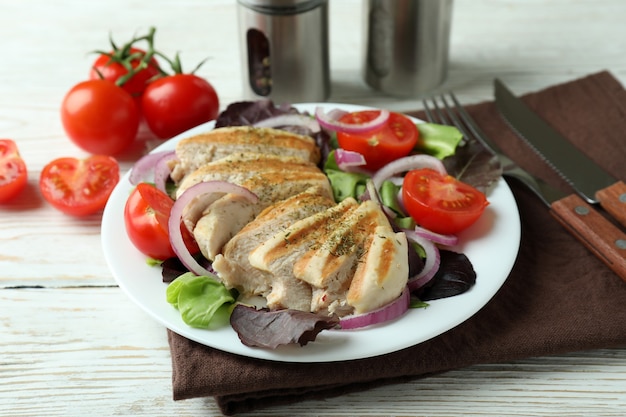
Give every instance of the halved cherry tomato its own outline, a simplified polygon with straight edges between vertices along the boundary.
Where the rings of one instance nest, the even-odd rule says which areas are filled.
[[[19,153],[17,146],[13,140],[9,139],[0,139],[0,203],[9,201],[15,197],[25,188],[27,181],[27,169],[25,164]]]
[[[140,118],[137,107],[132,97],[126,91],[109,81],[100,79],[81,82],[73,87],[67,94],[62,102],[61,111],[62,124],[69,138],[78,146],[84,150],[93,154],[114,155],[119,153],[129,147],[134,140],[138,130]]]
[[[140,182],[130,195],[125,205],[124,216],[126,231],[131,241],[137,249],[145,255],[158,260],[164,260],[176,256],[171,246],[169,235],[168,221],[172,207],[174,203],[170,197],[151,184]],[[183,226],[183,236],[187,247],[192,254],[198,251],[197,246],[190,233]]]
[[[391,112],[387,123],[379,129],[372,132],[360,134],[337,132],[337,138],[340,148],[361,153],[366,161],[366,168],[370,170],[376,170],[388,163],[401,157],[407,156],[416,145],[419,138],[419,132],[414,122],[402,114]],[[344,123],[357,124],[373,120],[379,115],[379,110],[368,110],[349,113],[341,117],[339,121]]]
[[[175,73],[152,82],[144,92],[142,99],[142,109],[145,120],[150,130],[158,137],[163,139],[169,138],[201,124],[215,119],[219,112],[219,100],[216,91],[208,81],[193,74]]]
[[[488,203],[484,194],[473,187],[448,175],[442,175],[432,169],[421,169],[408,172],[404,178],[402,193],[404,206],[413,219],[420,225],[434,232],[446,234],[455,234],[467,228],[478,220]]]
[[[41,172],[39,186],[43,196],[52,206],[67,214],[75,216],[85,216],[103,209],[111,193],[119,180],[119,165],[114,158],[103,155],[95,155],[85,159],[79,159],[70,157],[60,158],[48,163]]]

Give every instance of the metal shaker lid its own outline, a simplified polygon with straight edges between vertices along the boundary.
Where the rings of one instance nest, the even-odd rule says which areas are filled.
[[[260,13],[269,14],[293,14],[306,12],[319,6],[322,4],[327,2],[327,0],[238,0],[239,3],[247,7]]]

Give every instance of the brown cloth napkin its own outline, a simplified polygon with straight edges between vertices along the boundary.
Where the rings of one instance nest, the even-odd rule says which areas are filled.
[[[557,223],[534,195],[515,182],[509,182],[518,204],[522,223],[521,249],[513,270],[503,286],[490,302],[469,320],[433,339],[406,349],[373,358],[344,362],[322,363],[280,363],[243,357],[216,350],[191,341],[170,331],[169,336],[173,366],[173,388],[175,400],[197,397],[214,396],[223,413],[230,415],[263,407],[308,399],[329,397],[481,363],[505,362],[522,358],[598,348],[626,346],[626,284],[592,255]],[[600,72],[586,77],[523,96],[524,100],[548,122],[618,178],[626,181],[626,170],[622,167],[626,159],[626,91],[609,72]],[[521,165],[567,192],[569,187],[520,141],[499,117],[492,101],[466,107],[486,132]]]

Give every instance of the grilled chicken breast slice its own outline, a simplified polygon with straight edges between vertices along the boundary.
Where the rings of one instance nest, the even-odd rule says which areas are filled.
[[[176,192],[177,198],[188,189],[201,182],[216,181],[226,181],[239,185],[262,172],[267,173],[273,172],[278,173],[295,170],[306,172],[320,173],[319,168],[313,164],[298,157],[293,157],[253,153],[237,153],[206,164],[187,176],[179,185]],[[188,230],[193,231],[197,221],[201,218],[208,207],[225,194],[213,193],[196,197],[184,210],[183,221]]]
[[[293,171],[260,172],[255,176],[243,181],[240,185],[256,194],[259,198],[258,203],[252,203],[240,196],[232,194],[227,194],[217,200],[207,207],[193,229],[193,234],[204,256],[213,261],[221,251],[224,245],[247,224],[251,222],[262,210],[274,203],[283,200],[314,186],[323,188],[327,194],[332,195],[332,190],[326,176],[321,171],[291,170]]]
[[[244,126],[218,128],[206,133],[181,140],[176,146],[177,161],[172,169],[171,178],[178,183],[187,175],[210,162],[237,153],[257,153],[299,157],[316,165],[320,160],[320,152],[315,142],[311,137],[271,128],[257,128]]]
[[[368,248],[370,236],[380,227],[392,230],[389,222],[379,205],[371,201],[364,201],[357,208],[342,219],[341,223],[328,234],[321,239],[321,243],[318,247],[307,252],[294,264],[293,272],[295,277],[309,283],[315,288],[311,304],[311,311],[342,315],[352,312],[352,306],[346,301],[346,296],[357,268]]]
[[[295,170],[320,173],[319,169],[315,164],[298,157],[244,152],[232,154],[206,164],[186,176],[184,180],[180,182],[176,193],[177,197],[194,185],[201,182],[214,181],[227,181],[239,185],[250,178],[255,176],[262,172],[282,172]]]
[[[297,221],[334,206],[335,202],[327,189],[320,187],[311,187],[303,192],[275,204],[262,211],[253,221],[248,224],[225,245],[222,254],[217,255],[212,265],[227,288],[236,288],[244,297],[259,296],[266,297],[272,289],[273,275],[265,271],[252,267],[249,262],[248,256],[256,247],[276,233],[289,227]]]
[[[370,243],[362,260],[358,265],[346,297],[347,303],[353,307],[356,314],[372,311],[381,307],[397,298],[406,287],[408,279],[408,242],[405,234],[401,232],[396,233],[390,227],[380,226],[375,229],[368,239]]]
[[[309,312],[312,295],[312,287],[306,282],[296,278],[293,273],[293,266],[302,255],[320,244],[320,240],[339,224],[346,215],[358,207],[358,203],[353,198],[348,198],[324,211],[318,213],[296,222],[289,227],[275,234],[260,245],[249,254],[249,262],[251,266],[270,273],[276,281],[272,284],[272,291],[267,295],[268,307],[272,309],[287,308],[297,308]],[[304,284],[310,290],[306,299],[295,300],[293,296],[285,290],[290,287],[301,289]]]

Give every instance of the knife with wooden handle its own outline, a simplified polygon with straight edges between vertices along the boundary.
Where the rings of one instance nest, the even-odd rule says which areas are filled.
[[[626,228],[626,184],[608,173],[554,129],[535,113],[520,99],[513,94],[499,79],[494,80],[496,107],[508,123],[531,148],[549,163],[551,167],[567,181],[585,201],[591,204],[599,204],[616,220]]]
[[[626,234],[576,194],[567,195],[551,186],[541,179],[531,174],[520,167],[510,158],[486,135],[476,126],[474,126],[475,138],[499,158],[505,176],[516,179],[525,185],[532,191],[545,203],[553,217],[591,252],[626,282]],[[456,102],[462,120],[469,124],[470,117],[460,105]]]
[[[551,214],[593,253],[626,282],[626,235],[594,209],[575,193],[551,203]]]

